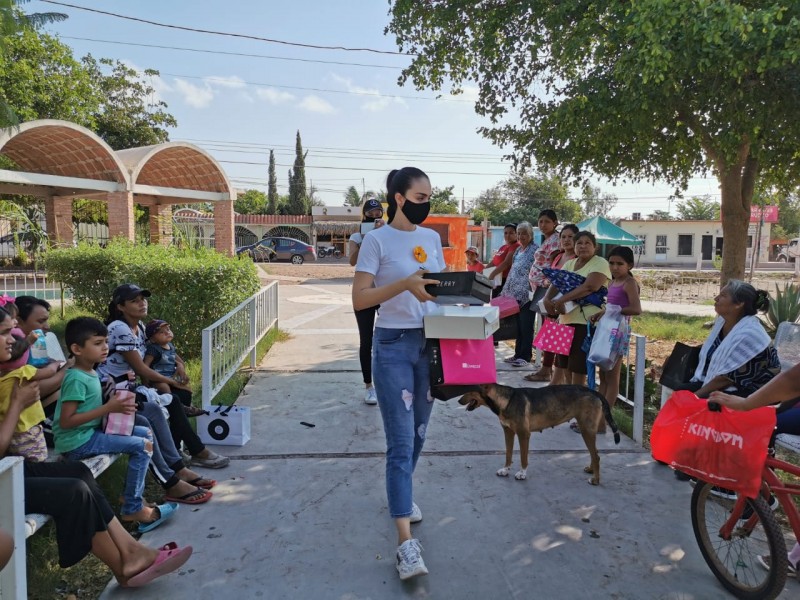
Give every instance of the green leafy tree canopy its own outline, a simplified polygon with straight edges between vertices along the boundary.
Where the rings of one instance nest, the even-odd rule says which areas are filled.
[[[525,166],[534,159],[539,166],[562,171],[573,182],[584,182],[592,173],[610,178],[665,180],[684,190],[694,173],[712,171],[721,184],[724,237],[722,280],[744,274],[748,217],[754,187],[758,177],[790,187],[800,178],[798,99],[800,90],[800,3],[741,0],[638,0],[491,2],[394,0],[387,32],[395,35],[398,47],[414,56],[399,82],[411,81],[418,89],[440,90],[449,84],[458,92],[467,81],[478,85],[476,111],[491,122],[480,131],[496,144],[511,146],[516,162]]]
[[[692,197],[675,205],[680,219],[687,220],[716,220],[720,218],[720,204],[710,199],[710,197]]]

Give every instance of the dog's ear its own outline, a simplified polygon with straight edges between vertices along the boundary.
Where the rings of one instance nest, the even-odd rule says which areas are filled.
[[[479,387],[481,396],[489,398],[493,400],[495,399],[495,395],[496,389],[494,384],[480,384]]]

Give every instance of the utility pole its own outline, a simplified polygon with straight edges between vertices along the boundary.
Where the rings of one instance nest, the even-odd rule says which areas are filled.
[[[364,198],[366,194],[365,184],[365,180],[366,179],[362,178],[362,198]]]
[[[461,210],[461,214],[465,214],[465,188],[462,187],[462,195]]]

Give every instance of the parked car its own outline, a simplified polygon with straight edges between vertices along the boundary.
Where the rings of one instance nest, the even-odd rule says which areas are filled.
[[[777,256],[777,261],[782,262],[795,262],[800,254],[800,238],[794,238],[789,241],[788,246],[782,248]]]
[[[317,257],[313,247],[299,240],[285,237],[267,237],[256,243],[235,249],[237,255],[247,254],[256,262],[286,261],[299,265],[307,261],[316,261]]]

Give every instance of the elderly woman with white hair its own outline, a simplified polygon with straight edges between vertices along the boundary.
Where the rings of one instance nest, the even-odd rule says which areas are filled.
[[[533,228],[529,222],[523,221],[517,225],[517,237],[520,245],[514,253],[510,270],[502,291],[500,295],[514,298],[519,305],[518,331],[515,346],[515,354],[504,361],[515,367],[525,367],[531,362],[535,313],[530,310],[531,301],[529,297],[530,287],[528,276],[534,262],[537,246],[533,241]]]

